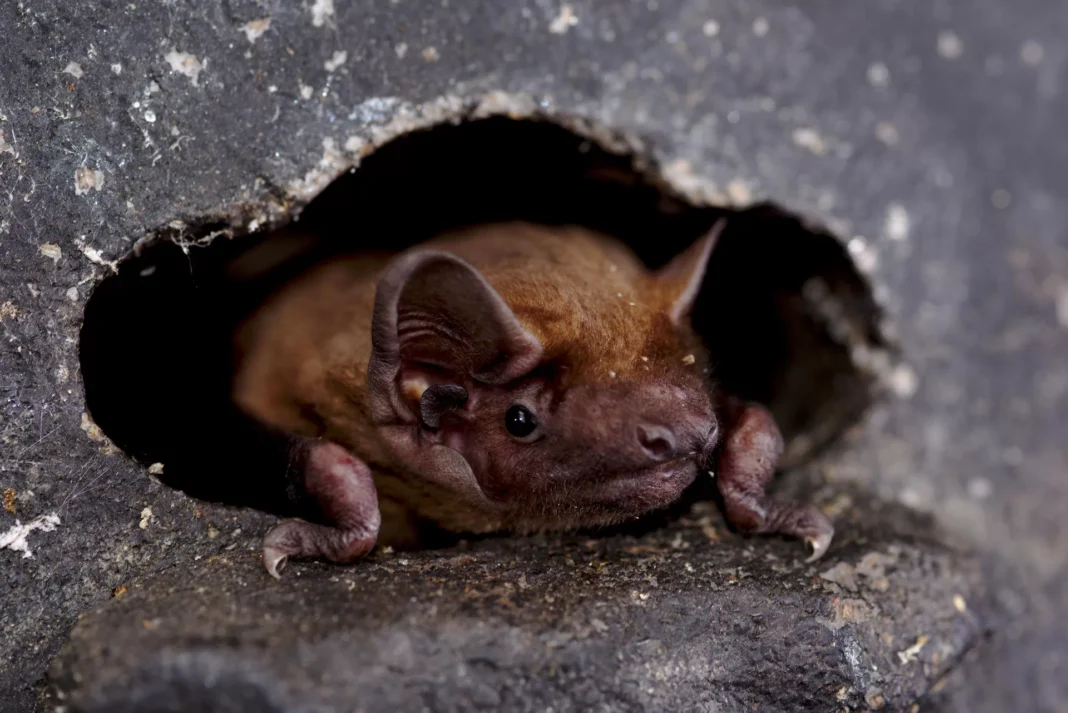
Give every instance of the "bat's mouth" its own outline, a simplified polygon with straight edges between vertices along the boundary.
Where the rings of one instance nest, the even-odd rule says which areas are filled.
[[[701,471],[702,459],[693,455],[688,455],[641,469],[618,474],[615,478],[587,490],[587,499],[591,504],[595,503],[607,510],[614,510],[621,515],[636,515],[666,506],[678,498],[695,479]]]
[[[572,479],[565,485],[557,481],[556,496],[549,507],[539,507],[533,513],[522,509],[515,514],[515,527],[529,526],[535,530],[544,529],[609,526],[630,520],[667,507],[677,500],[702,471],[698,457],[691,455],[639,469],[618,471],[612,475],[602,474],[594,480]]]
[[[688,455],[645,468],[625,477],[636,479],[663,480],[667,481],[674,480],[697,468],[701,462],[700,456]]]

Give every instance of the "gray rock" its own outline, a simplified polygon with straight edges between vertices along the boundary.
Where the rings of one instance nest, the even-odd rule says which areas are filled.
[[[116,587],[190,571],[193,562],[250,544],[232,531],[262,532],[266,517],[195,502],[162,486],[114,449],[87,417],[77,349],[86,298],[139,241],[164,236],[185,245],[207,233],[238,234],[286,219],[369,148],[413,128],[489,111],[543,116],[633,148],[654,173],[701,204],[745,204],[768,199],[835,229],[870,278],[908,364],[883,375],[896,390],[812,468],[834,493],[858,488],[928,513],[979,552],[996,608],[997,637],[947,680],[932,711],[1056,711],[1068,698],[1068,584],[1064,575],[1068,396],[1068,139],[1065,135],[1068,14],[1047,0],[950,0],[935,3],[723,2],[569,3],[575,23],[560,3],[305,2],[94,3],[0,2],[0,488],[11,490],[10,509],[0,510],[0,538],[36,522],[24,541],[33,556],[0,549],[0,711],[32,710],[47,667],[81,614],[108,601]],[[159,664],[158,684],[187,681],[191,697],[203,671],[227,670],[236,706],[257,700],[260,671],[215,651]],[[860,547],[849,558],[858,592],[875,581],[878,598],[893,595],[893,573],[867,576]],[[115,366],[144,374],[160,353],[131,348],[113,357]],[[908,698],[873,681],[864,705]],[[194,449],[203,436],[194,421],[175,424]],[[682,701],[689,691],[664,682],[660,695]],[[173,371],[142,384],[149,399]],[[765,604],[785,596],[772,586]]]
[[[864,706],[906,712],[982,638],[984,596],[976,560],[937,543],[927,525],[896,507],[872,519],[846,518],[847,534],[827,562],[806,566],[796,543],[730,536],[712,506],[699,503],[686,519],[648,533],[590,537],[492,539],[429,553],[380,553],[349,568],[294,562],[278,583],[264,573],[253,539],[232,551],[141,578],[120,597],[81,618],[66,649],[54,663],[52,697],[79,711],[210,711],[548,710],[725,710],[828,711]],[[888,586],[874,586],[868,577],[847,588],[820,579],[820,570],[862,566],[876,561]]]

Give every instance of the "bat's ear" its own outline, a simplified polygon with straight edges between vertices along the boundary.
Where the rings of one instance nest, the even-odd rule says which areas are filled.
[[[521,376],[535,367],[541,359],[543,351],[540,341],[524,328],[502,298],[475,268],[455,256],[435,250],[417,250],[402,255],[392,262],[378,283],[372,327],[372,354],[368,371],[375,417],[389,418],[387,408],[395,415],[407,411],[398,393],[398,377],[405,366],[438,370],[455,378],[462,384],[474,381],[490,384],[503,384]]]
[[[657,272],[656,277],[668,298],[666,310],[674,324],[679,324],[690,314],[700,290],[706,271],[709,258],[726,224],[726,218],[720,218],[705,235]]]

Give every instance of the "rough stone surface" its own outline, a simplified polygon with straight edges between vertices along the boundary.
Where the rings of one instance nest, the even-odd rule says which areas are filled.
[[[38,0],[0,3],[0,400],[0,488],[13,490],[0,515],[0,536],[54,514],[59,524],[27,533],[32,559],[9,549],[0,550],[0,710],[30,710],[48,662],[59,650],[78,616],[148,570],[188,567],[194,556],[212,554],[239,524],[253,533],[265,519],[196,504],[159,486],[109,445],[85,418],[76,351],[81,312],[92,288],[136,242],[165,228],[182,241],[203,225],[220,230],[266,224],[307,199],[367,147],[402,130],[476,107],[586,119],[630,135],[676,185],[708,201],[771,199],[834,227],[869,271],[912,367],[896,375],[900,399],[880,405],[819,472],[833,491],[855,484],[924,511],[978,548],[997,603],[999,631],[929,706],[944,711],[1057,711],[1068,701],[1067,527],[1068,313],[1068,139],[1065,135],[1068,14],[1049,0],[946,0],[924,4],[697,0],[638,3],[553,2],[345,3],[78,3]],[[182,659],[172,671],[213,664]],[[130,362],[154,359],[152,353],[129,353]]]
[[[939,544],[925,524],[895,507],[874,516],[846,517],[847,534],[828,561],[806,566],[796,543],[744,539],[726,534],[714,506],[699,503],[686,519],[643,535],[490,540],[430,553],[381,553],[350,568],[295,563],[278,583],[263,572],[255,540],[239,538],[235,549],[139,579],[108,605],[82,618],[53,670],[54,694],[76,711],[296,711],[460,710],[542,711],[739,710],[820,711],[862,708],[877,700],[885,711],[907,711],[983,636],[983,593],[975,560]]]

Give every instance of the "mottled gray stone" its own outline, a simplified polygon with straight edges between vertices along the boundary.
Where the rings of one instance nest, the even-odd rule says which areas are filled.
[[[106,602],[114,588],[158,571],[171,578],[228,545],[233,529],[261,532],[265,517],[201,505],[160,486],[102,440],[85,417],[77,354],[78,331],[87,295],[134,244],[167,228],[180,240],[199,235],[198,226],[238,231],[282,218],[354,161],[357,151],[405,130],[484,107],[587,121],[626,135],[678,187],[708,202],[771,200],[834,227],[869,272],[911,367],[890,375],[902,398],[883,402],[817,469],[831,490],[859,487],[925,511],[978,549],[998,608],[996,639],[946,683],[937,711],[1057,711],[1068,699],[1068,581],[1065,574],[1068,447],[1062,435],[1068,414],[1068,140],[1065,135],[1068,14],[1049,0],[845,3],[700,0],[636,3],[570,2],[577,23],[562,22],[560,3],[259,2],[85,3],[38,0],[0,5],[0,487],[14,490],[14,513],[0,511],[0,533],[55,513],[58,526],[27,535],[33,558],[0,550],[0,711],[31,710],[49,660],[60,650],[79,614]],[[217,665],[244,675],[241,662],[215,663],[218,651],[162,664],[176,681]],[[268,16],[271,25],[254,43],[242,25]],[[121,357],[134,365],[157,355],[133,352]],[[591,700],[620,693],[589,686]]]
[[[797,543],[729,536],[715,508],[701,503],[681,522],[638,536],[493,539],[430,553],[381,553],[349,568],[295,563],[278,583],[263,572],[255,540],[240,541],[234,550],[137,579],[123,595],[83,617],[53,668],[53,693],[76,711],[265,710],[294,711],[464,710],[539,711],[741,710],[812,711],[852,709],[880,696],[884,710],[905,711],[942,678],[983,635],[984,595],[975,559],[938,543],[927,523],[896,508],[842,519],[847,532],[828,561],[806,566]],[[827,582],[819,572],[856,569],[856,583],[848,588]]]

